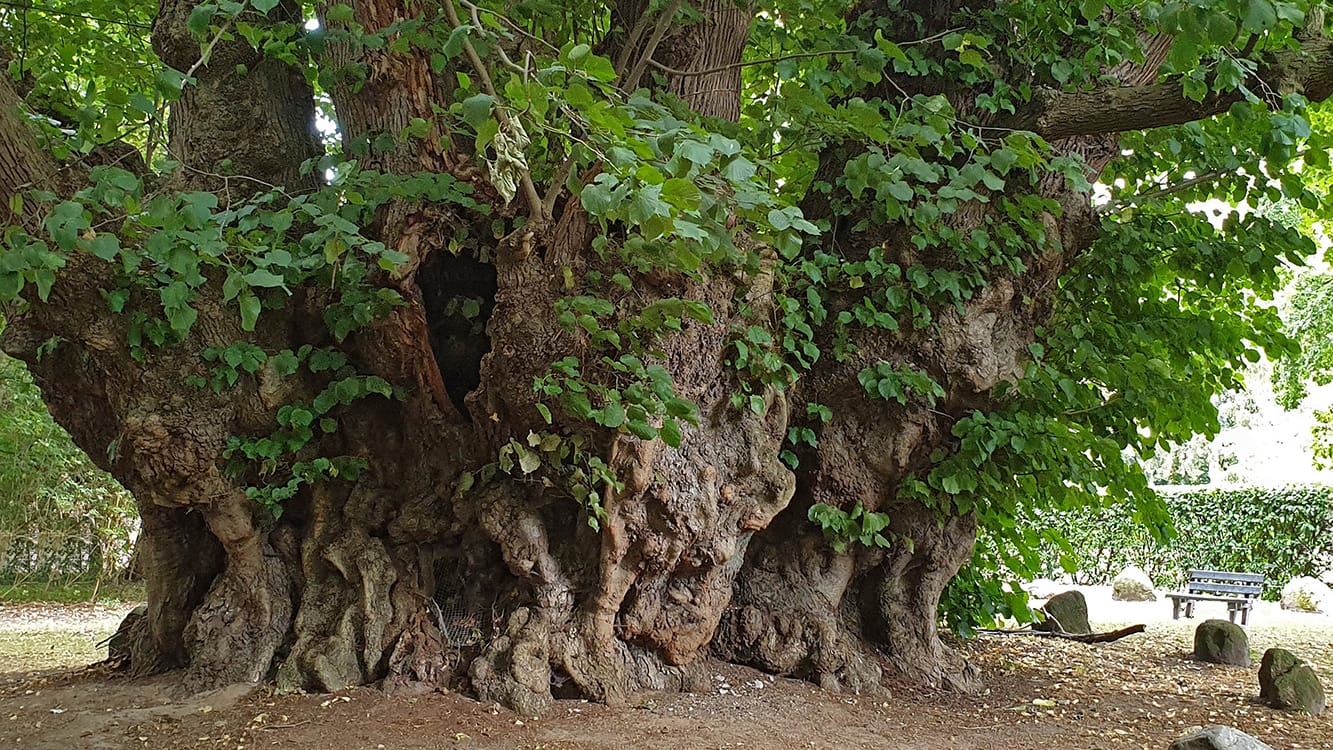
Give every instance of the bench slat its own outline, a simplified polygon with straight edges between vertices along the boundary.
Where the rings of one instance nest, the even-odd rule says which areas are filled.
[[[1251,573],[1227,571],[1201,570],[1193,569],[1189,571],[1191,580],[1213,580],[1225,582],[1230,581],[1264,584],[1265,580],[1265,575],[1261,573]]]
[[[1258,585],[1236,584],[1228,584],[1191,581],[1186,587],[1187,592],[1193,593],[1230,594],[1244,596],[1259,596],[1262,592],[1262,586]]]
[[[1210,601],[1223,602],[1238,608],[1251,608],[1255,601],[1247,598],[1242,598],[1215,596],[1198,594],[1175,593],[1169,593],[1165,595],[1174,600],[1200,601]]]

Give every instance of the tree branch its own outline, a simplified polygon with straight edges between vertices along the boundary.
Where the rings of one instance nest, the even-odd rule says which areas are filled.
[[[502,101],[493,83],[488,70],[475,48],[465,36],[463,40],[464,50],[472,66],[477,73],[484,90],[493,99],[495,115],[501,126],[512,130],[509,115],[503,108]],[[529,209],[529,218],[534,225],[544,220],[543,203],[527,169],[523,169],[520,175],[520,185]],[[460,29],[462,25],[452,0],[447,0],[443,4],[446,16],[454,29]]]
[[[32,211],[17,213],[12,209],[18,207],[23,193],[35,189],[58,192],[60,166],[37,142],[22,114],[22,103],[6,76],[0,76],[0,227],[17,224],[30,233],[35,233],[40,227]]]
[[[981,629],[977,632],[1000,635],[1025,635],[1041,637],[1053,637],[1087,643],[1099,643],[1115,641],[1132,634],[1144,632],[1147,628],[1143,623],[1116,630],[1098,633],[1080,634],[1069,633],[1062,631],[1041,631],[1028,628],[1016,630]]]
[[[663,10],[652,35],[641,52],[639,58],[634,67],[626,78],[623,88],[626,92],[630,92],[637,88],[639,81],[654,53],[670,27],[671,23],[682,4],[684,0],[672,0],[671,4]]]
[[[1097,213],[1103,215],[1115,212],[1127,207],[1144,201],[1167,196],[1199,185],[1215,181],[1227,173],[1220,170],[1211,170],[1192,177],[1147,193],[1131,195],[1121,200],[1116,201],[1097,208]]]
[[[754,60],[742,61],[700,70],[682,70],[668,66],[651,59],[647,62],[656,69],[676,77],[697,77],[749,67],[776,63],[791,60],[847,55],[862,52],[861,48],[851,48],[820,51],[800,52]],[[946,35],[960,29],[952,28],[945,31],[919,39],[894,43],[900,48],[927,43],[940,39]]]
[[[1129,86],[1082,92],[1064,92],[1047,89],[1038,91],[1031,104],[1005,126],[1036,132],[1048,139],[1145,129],[1186,123],[1219,114],[1244,97],[1240,91],[1214,92],[1197,102],[1184,97],[1178,79],[1138,86]],[[1312,101],[1321,101],[1333,94],[1333,41],[1321,38],[1307,42],[1300,50],[1276,52],[1260,69],[1259,76],[1271,90],[1269,106],[1278,104],[1278,96],[1298,92]]]

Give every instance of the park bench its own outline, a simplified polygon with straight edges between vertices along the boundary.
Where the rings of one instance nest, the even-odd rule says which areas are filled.
[[[1184,592],[1165,594],[1173,600],[1173,619],[1179,619],[1182,602],[1185,607],[1185,617],[1192,618],[1195,601],[1213,601],[1227,603],[1229,621],[1234,623],[1236,613],[1240,612],[1242,625],[1247,624],[1249,612],[1254,602],[1261,594],[1265,578],[1264,574],[1224,571],[1192,570]]]

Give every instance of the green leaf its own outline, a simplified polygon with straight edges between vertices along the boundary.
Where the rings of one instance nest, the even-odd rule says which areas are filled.
[[[683,437],[678,423],[674,419],[668,418],[663,420],[662,426],[660,430],[660,435],[664,442],[671,447],[675,448],[679,448]]]
[[[266,288],[280,287],[284,285],[285,281],[283,276],[264,269],[257,269],[244,275],[244,279],[251,287]]]
[[[240,295],[239,302],[242,329],[248,332],[253,331],[260,312],[261,306],[259,299],[250,292],[244,292]]]
[[[1243,14],[1242,23],[1242,28],[1249,33],[1256,34],[1269,30],[1275,26],[1277,21],[1277,11],[1273,3],[1269,0],[1248,0],[1247,6]]]
[[[652,440],[658,436],[658,431],[645,420],[630,420],[625,424],[628,431],[643,440]]]
[[[1084,19],[1093,20],[1100,17],[1106,6],[1105,0],[1081,0],[1080,5],[1080,13]]]
[[[600,413],[599,424],[605,427],[614,429],[619,427],[625,423],[626,419],[626,413],[622,406],[618,403],[612,402],[603,407]]]
[[[661,192],[661,198],[680,211],[690,212],[698,209],[701,202],[701,191],[692,181],[681,178],[670,178],[664,183]]]
[[[692,424],[697,424],[697,406],[693,403],[684,399],[674,397],[667,399],[664,403],[665,411],[670,416],[684,419]]]
[[[464,121],[475,129],[479,127],[490,118],[495,99],[486,93],[478,93],[464,100],[462,104],[462,116]]]
[[[105,233],[98,235],[88,243],[88,249],[97,257],[103,260],[110,261],[115,259],[119,255],[121,247],[119,238],[113,234]]]
[[[206,34],[218,9],[216,5],[209,3],[202,3],[194,7],[187,20],[187,30],[196,37],[201,37]]]
[[[710,144],[688,139],[680,142],[676,148],[675,154],[697,165],[705,165],[712,161],[714,152]]]
[[[276,374],[280,376],[289,376],[295,373],[299,366],[299,361],[296,355],[290,350],[285,350],[269,357],[269,362]]]

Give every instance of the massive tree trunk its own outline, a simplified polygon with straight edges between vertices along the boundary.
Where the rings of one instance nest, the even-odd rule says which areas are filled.
[[[676,396],[698,405],[698,423],[684,427],[679,447],[556,414],[543,420],[535,385],[564,357],[595,364],[601,356],[587,332],[562,323],[557,302],[623,270],[618,256],[595,249],[599,225],[561,183],[589,184],[598,172],[517,175],[513,202],[502,198],[466,135],[446,132],[439,119],[465,74],[492,83],[474,48],[442,67],[412,45],[363,45],[338,30],[382,31],[420,20],[459,25],[456,6],[427,20],[423,4],[354,0],[350,14],[325,15],[324,84],[338,114],[342,152],[383,176],[448,175],[468,190],[471,202],[386,199],[361,232],[407,258],[395,272],[374,272],[369,287],[395,291],[402,299],[344,339],[330,331],[325,313],[343,300],[315,282],[268,298],[255,331],[246,331],[219,269],[206,273],[193,301],[198,317],[178,343],[142,346],[131,320],[106,314],[103,293],[123,286],[115,269],[85,253],[70,254],[48,299],[31,290],[7,310],[4,349],[29,363],[57,420],[136,496],[142,517],[149,614],[136,623],[129,664],[139,674],[184,667],[188,688],[273,678],[281,689],[333,690],[382,680],[386,687],[466,685],[480,698],[536,713],[563,694],[616,703],[638,689],[685,689],[699,684],[708,654],[814,680],[832,689],[876,691],[888,670],[931,684],[969,690],[978,675],[940,643],[936,619],[941,591],[972,552],[976,520],[899,492],[904,481],[954,445],[951,423],[1020,373],[1036,328],[1048,317],[1056,280],[1096,233],[1088,198],[1056,175],[1037,187],[1062,210],[1043,216],[1046,242],[1033,245],[1021,272],[998,273],[966,304],[936,309],[934,326],[892,334],[867,328],[846,358],[824,357],[792,388],[759,388],[754,409],[734,406],[742,375],[728,365],[734,321],[773,319],[774,254],[745,271],[690,276],[637,270],[614,315],[672,298],[707,303],[712,319],[689,320],[654,341],[655,360],[670,376]],[[171,111],[170,151],[179,170],[154,178],[163,192],[211,191],[223,208],[280,185],[285,199],[317,188],[319,170],[300,166],[320,154],[312,89],[298,69],[226,36],[200,62],[200,43],[186,30],[195,0],[162,0],[152,42],[164,62],[195,77]],[[688,14],[626,1],[598,51],[620,62],[620,75],[711,117],[735,120],[740,113],[740,61],[753,13],[742,3],[706,0]],[[229,440],[272,433],[288,405],[315,401],[333,378],[326,370],[279,373],[271,360],[217,391],[185,383],[214,376],[205,354],[245,341],[272,355],[308,346],[341,352],[357,373],[384,379],[396,394],[345,401],[329,414],[338,428],[320,431],[295,457],[348,456],[365,462],[360,474],[301,486],[275,516],[248,496],[275,469],[236,468]],[[37,186],[69,198],[87,178],[83,169],[46,158],[24,128],[13,91],[0,81],[0,199]],[[949,248],[913,246],[910,226],[835,219],[824,196],[812,193],[803,207],[808,218],[835,220],[825,242],[860,258],[880,247],[893,262],[949,268]],[[1055,153],[1079,153],[1093,178],[1116,150],[1115,135],[1090,131],[1053,97],[1042,112],[1018,113],[1023,125],[1051,128]],[[806,515],[815,504],[889,514],[888,547],[836,551]],[[880,361],[921,369],[943,387],[938,401],[868,401],[857,374]],[[585,480],[600,511],[581,506],[544,468],[550,441],[589,474],[602,465],[616,481]],[[790,424],[817,428],[820,440],[793,472],[779,460]],[[964,4],[924,4],[903,38],[939,32]],[[836,142],[823,152],[820,169],[833,178],[859,146]],[[993,209],[977,204],[947,220],[960,233],[982,226]],[[1120,80],[1146,87],[1160,62],[1151,57]],[[156,314],[158,299],[136,286],[126,307]],[[283,2],[266,22],[300,24],[299,3]],[[958,86],[945,92],[962,112],[977,92]],[[806,402],[833,409],[827,425],[809,420]],[[5,217],[36,237],[42,227],[27,214]],[[858,299],[850,292],[830,304],[848,310]],[[525,39],[515,35],[511,57],[522,61]],[[505,457],[539,462],[506,471]],[[589,364],[587,378],[613,378]]]

